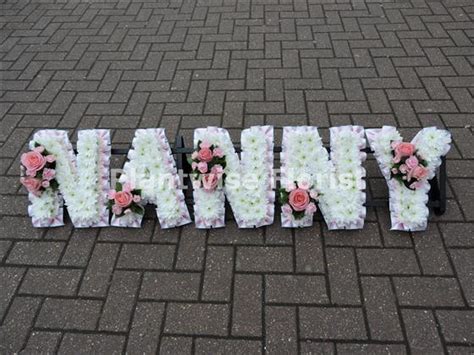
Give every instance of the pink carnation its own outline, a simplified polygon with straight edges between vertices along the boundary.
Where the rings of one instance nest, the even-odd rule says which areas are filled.
[[[45,168],[42,175],[45,180],[49,181],[55,178],[56,171],[53,169]]]
[[[197,167],[200,173],[204,174],[207,173],[208,170],[208,166],[206,162],[199,162]]]

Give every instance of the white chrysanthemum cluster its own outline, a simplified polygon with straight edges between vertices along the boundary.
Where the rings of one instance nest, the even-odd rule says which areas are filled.
[[[190,222],[189,213],[185,204],[183,192],[179,188],[179,180],[170,148],[163,129],[138,129],[132,143],[133,149],[130,150],[128,154],[129,161],[124,165],[124,172],[120,178],[121,183],[131,182],[134,187],[142,190],[142,197],[146,202],[155,204],[157,213],[160,223],[163,228],[169,228],[179,226]]]
[[[33,220],[38,222],[32,224],[40,224],[43,226],[49,226],[49,220],[53,220],[57,216],[61,216],[62,220],[62,210],[59,209],[62,207],[59,194],[51,189],[46,189],[40,196],[36,196],[30,193],[29,194],[29,199],[31,204],[28,208],[29,214],[33,219]]]
[[[83,130],[79,132],[77,146],[78,154],[76,159],[70,142],[65,131],[45,130],[36,133],[31,145],[36,142],[44,146],[48,152],[56,157],[56,179],[59,183],[59,187],[68,209],[73,224],[77,227],[91,227],[108,225],[108,214],[105,204],[105,197],[108,187],[108,168],[110,152],[108,131],[98,130]],[[56,210],[60,207],[56,198],[46,196],[42,208],[52,211]],[[44,205],[48,201],[48,208]],[[39,212],[33,212],[36,216]]]
[[[225,188],[225,194],[228,199],[239,227],[244,228],[258,227],[272,223],[274,214],[274,193],[272,189],[273,143],[273,129],[269,126],[255,126],[243,131],[241,137],[242,152],[240,161],[228,133],[225,129],[213,127],[195,130],[194,143],[196,148],[198,141],[206,141],[219,147],[224,151],[226,162],[226,167],[224,171],[226,175]],[[196,223],[197,228],[223,227],[224,223],[225,209],[224,204],[225,198],[222,190],[208,192],[195,188],[194,192]]]
[[[390,170],[393,157],[391,143],[393,141],[401,141],[402,139],[399,133],[395,127],[385,126],[381,129],[373,129],[367,130],[367,138],[389,187],[389,200],[392,228],[393,230],[414,231],[426,230],[429,211],[426,205],[428,201],[428,193],[430,189],[430,185],[426,180],[420,189],[412,190],[407,188],[399,182],[391,178]],[[416,148],[418,153],[428,163],[429,179],[434,177],[436,170],[441,163],[441,156],[446,155],[450,148],[451,137],[448,131],[438,129],[434,127],[429,127],[421,130],[412,141]]]
[[[365,200],[365,182],[363,178],[366,172],[361,163],[366,159],[366,154],[360,151],[365,147],[364,129],[358,126],[331,127],[331,161],[327,151],[324,147],[316,127],[284,127],[282,162],[282,186],[284,187],[288,182],[310,180],[312,184],[320,194],[319,199],[319,206],[326,221],[329,229],[358,229],[363,227],[366,211],[364,206]],[[312,225],[312,217],[297,220],[282,214],[282,225],[289,227],[299,227]]]

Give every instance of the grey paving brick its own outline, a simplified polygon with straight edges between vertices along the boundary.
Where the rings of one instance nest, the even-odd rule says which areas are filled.
[[[357,258],[359,265],[360,272],[364,274],[420,274],[415,254],[413,250],[405,249],[357,249]]]
[[[202,299],[210,301],[229,301],[231,296],[232,277],[233,273],[234,253],[232,248],[226,247],[217,247],[209,246],[207,249],[206,263],[205,267],[203,284],[202,289]]]
[[[194,273],[153,272],[146,272],[143,277],[143,279],[140,294],[140,298],[144,299],[163,300],[197,300],[198,298],[201,280],[200,274]]]
[[[31,328],[33,325],[35,316],[38,309],[39,309],[41,300],[39,298],[23,297],[16,297],[12,303],[0,329],[0,337],[2,340],[2,347],[6,352],[13,353],[19,352],[23,347]]]
[[[268,353],[296,353],[298,349],[298,345],[297,342],[298,338],[296,330],[297,328],[296,324],[297,320],[296,315],[296,309],[292,307],[285,307],[267,306],[265,309],[266,341],[265,348]]]
[[[440,310],[435,312],[439,321],[444,339],[448,342],[464,343],[468,343],[472,344],[474,337],[471,330],[474,328],[474,312],[471,310],[450,310],[442,311]]]
[[[125,337],[120,335],[87,334],[71,333],[66,333],[63,337],[59,348],[58,353],[62,354],[66,354],[77,351],[79,348],[81,352],[88,353],[96,352],[98,353],[119,354],[123,352],[125,341]]]
[[[292,253],[291,248],[287,247],[238,247],[237,252],[236,269],[239,271],[252,271],[269,272],[273,271],[288,272],[293,272]]]
[[[303,338],[328,339],[367,339],[362,310],[358,308],[339,308],[333,307],[329,308],[307,307],[299,307],[300,336]]]
[[[128,353],[134,354],[145,353],[152,353],[156,352],[160,341],[160,333],[163,320],[164,310],[164,304],[155,302],[138,302],[135,308],[134,313],[133,320],[128,339],[126,351]],[[165,341],[164,338],[161,343],[163,348]]]
[[[115,271],[112,280],[101,316],[98,329],[105,331],[119,331],[126,332],[135,306],[136,294],[137,294],[140,280],[140,275],[138,272],[124,271]]]
[[[409,346],[412,352],[436,352],[438,353],[443,352],[440,338],[437,329],[437,325],[433,313],[429,310],[413,310],[406,309],[402,310],[403,322],[405,326]]]
[[[12,264],[41,265],[57,265],[58,262],[65,244],[60,242],[19,242],[15,243],[7,259],[7,263]]]
[[[303,304],[308,303],[312,304],[319,303],[328,303],[328,298],[326,288],[326,279],[322,276],[311,276],[307,275],[303,276],[283,275],[267,275],[265,278],[265,293],[266,303],[288,303]]]
[[[180,303],[170,303],[167,308],[167,314],[165,326],[165,332],[169,333],[193,335],[209,335],[222,336],[227,334],[228,328],[229,306],[221,304],[210,304],[196,303],[192,304]]]
[[[57,332],[35,331],[31,333],[27,343],[22,353],[28,354],[29,353],[51,353],[55,352],[59,344],[61,337],[61,333]]]
[[[41,328],[50,329],[92,330],[96,329],[97,322],[99,318],[102,306],[102,301],[74,299],[65,299],[47,298],[42,305],[40,312],[36,321],[36,326]]]
[[[415,305],[435,307],[443,305],[446,306],[462,306],[463,302],[458,284],[454,278],[425,277],[399,278],[394,278],[394,283],[400,305]]]
[[[330,292],[331,302],[335,304],[361,304],[361,299],[357,278],[356,263],[354,253],[351,249],[343,249],[327,248],[326,253],[328,273],[330,285]]]
[[[26,294],[41,295],[68,296],[72,296],[76,294],[79,282],[82,275],[82,270],[64,269],[38,268],[29,268],[22,282],[19,292]]]
[[[211,354],[209,353],[218,354],[230,353],[235,354],[261,354],[261,345],[260,341],[256,340],[228,339],[218,339],[200,338],[195,339],[195,348],[196,354]]]
[[[366,308],[370,334],[372,339],[384,341],[403,341],[403,336],[401,327],[399,323],[399,316],[397,308],[395,296],[393,293],[389,278],[381,277],[363,277],[361,281],[363,289],[364,303]]]
[[[140,269],[171,269],[174,257],[174,253],[175,247],[171,245],[137,245],[127,244],[122,247],[118,261],[117,266],[121,268]]]
[[[162,339],[160,349],[160,354],[166,354],[170,355],[181,354],[183,355],[192,353],[193,341],[192,337],[188,337],[182,336],[178,337],[164,336]],[[218,342],[218,340],[215,341]]]
[[[262,332],[262,309],[263,287],[263,280],[261,276],[257,275],[235,275],[234,286],[232,322],[232,335],[239,336],[261,336]]]

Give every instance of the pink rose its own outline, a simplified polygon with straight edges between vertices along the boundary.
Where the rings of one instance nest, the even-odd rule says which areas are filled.
[[[224,155],[224,153],[222,149],[218,147],[217,147],[213,150],[213,154],[215,157],[222,158]]]
[[[54,155],[47,155],[45,158],[48,163],[52,163],[56,161],[56,159]]]
[[[398,174],[399,171],[397,170],[399,169],[393,168],[392,167],[391,172],[394,174]]]
[[[37,179],[30,177],[22,177],[20,180],[21,182],[29,192],[33,193],[36,197],[40,195],[40,190],[42,186],[42,182],[38,179]]]
[[[292,209],[289,204],[285,204],[280,208],[282,208],[282,212],[285,214],[291,214],[293,210]]]
[[[45,180],[49,181],[55,178],[55,173],[56,173],[54,169],[51,169],[45,168],[43,171],[42,175]]]
[[[202,181],[204,189],[209,191],[212,190],[216,189],[219,179],[217,175],[215,174],[205,174],[207,175],[203,175],[203,177]]]
[[[116,204],[117,205],[122,208],[126,208],[127,207],[132,203],[133,199],[132,195],[130,192],[126,191],[118,191],[120,192],[116,192],[114,199]]]
[[[428,175],[428,169],[420,165],[411,170],[410,173],[411,177],[412,177],[418,180],[421,180],[427,177]]]
[[[298,187],[304,190],[309,190],[311,186],[310,182],[306,180],[305,180],[298,182]]]
[[[311,214],[316,212],[317,211],[317,207],[316,207],[315,203],[312,202],[308,204],[306,211]]]
[[[39,153],[43,153],[45,149],[44,146],[40,146],[42,145],[35,147],[33,150]]]
[[[202,149],[198,151],[198,159],[203,162],[209,162],[212,160],[213,156],[213,155],[212,151],[208,148],[202,148]]]
[[[204,174],[207,173],[208,169],[207,163],[205,162],[199,162],[197,167],[200,173]]]
[[[405,163],[410,170],[418,166],[419,162],[416,156],[411,156],[407,159],[406,159]]]
[[[43,180],[41,184],[42,187],[44,188],[48,188],[50,186],[50,182],[47,180]]]
[[[221,165],[214,165],[211,169],[211,173],[216,174],[219,178],[223,173],[223,169]]]
[[[192,169],[192,170],[196,170],[198,167],[198,163],[194,162],[193,161],[191,165]]]
[[[112,208],[112,212],[117,215],[123,214],[122,213],[122,209],[121,207],[117,205],[113,205]]]
[[[317,200],[319,196],[317,191],[315,189],[311,189],[313,190],[310,190],[310,197],[313,199]]]
[[[110,189],[112,190],[109,190],[108,195],[108,199],[115,199],[116,191],[114,189]]]
[[[194,160],[198,159],[198,152],[196,151],[194,151],[191,156],[192,160]]]
[[[46,161],[42,154],[34,150],[29,152],[22,154],[21,158],[21,162],[23,166],[28,170],[26,171],[35,172],[36,172],[42,169],[46,163]]]
[[[200,144],[199,148],[204,149],[208,149],[210,148],[212,144],[207,141],[202,141]]]
[[[404,157],[408,157],[414,154],[415,150],[415,146],[413,144],[405,142],[401,142],[394,148],[395,154],[395,158],[394,156],[393,161],[396,163],[400,162],[401,158]]]
[[[141,201],[141,196],[139,195],[133,195],[133,202],[138,203]]]
[[[289,193],[289,203],[294,210],[297,211],[304,211],[310,202],[310,198],[309,195],[307,191],[299,188],[297,188]]]

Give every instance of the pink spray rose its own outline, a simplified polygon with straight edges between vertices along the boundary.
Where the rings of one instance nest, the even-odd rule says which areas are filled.
[[[212,151],[208,148],[203,148],[198,151],[198,157],[200,161],[205,162],[209,162],[212,160],[213,156],[213,155]]]
[[[224,153],[222,149],[218,147],[217,147],[213,150],[213,154],[215,157],[222,158],[224,155]]]
[[[310,197],[313,199],[317,200],[319,196],[317,191],[315,189],[311,189],[313,190],[310,190]]]
[[[42,186],[42,182],[38,179],[37,179],[30,177],[22,177],[20,180],[21,182],[29,192],[33,193],[36,197],[40,195],[40,190]]]
[[[44,188],[48,188],[50,186],[50,182],[47,180],[43,180],[41,184],[42,187]]]
[[[421,180],[427,177],[428,173],[428,169],[420,165],[411,170],[410,172],[412,177],[418,180]]]
[[[108,195],[108,199],[115,199],[116,191],[114,189],[110,189],[112,190],[109,190]]]
[[[315,204],[316,203],[310,202],[307,207],[307,212],[311,214],[311,213],[315,213],[317,210],[317,208]]]
[[[407,159],[406,159],[405,163],[407,166],[409,170],[410,170],[418,166],[419,162],[416,156],[411,156]]]
[[[121,207],[117,205],[113,205],[112,208],[112,212],[117,215],[123,214],[122,213],[122,209]]]
[[[298,187],[304,190],[309,190],[311,186],[310,182],[306,180],[303,180],[298,182]]]
[[[194,162],[191,163],[192,170],[196,170],[198,166],[198,163]]]
[[[120,191],[118,192],[115,193],[114,201],[115,199],[115,204],[122,208],[126,208],[127,207],[132,203],[133,199],[133,197],[131,193],[127,191]]]
[[[212,174],[207,174],[203,175],[202,181],[204,189],[210,191],[210,190],[214,190],[217,187],[218,183],[219,180],[217,175],[210,173]]]
[[[210,148],[212,144],[210,142],[206,141],[202,141],[200,144],[199,148],[204,149],[208,149]]]
[[[302,189],[298,188],[290,192],[289,197],[289,203],[295,211],[304,211],[310,202],[310,198],[308,192]]]
[[[21,158],[21,162],[23,165],[27,170],[27,171],[36,172],[40,170],[45,166],[46,162],[45,158],[42,155],[42,154],[34,150],[29,152],[22,154]]]
[[[211,173],[216,174],[219,178],[223,173],[223,169],[221,165],[214,165],[211,169]]]
[[[47,155],[45,158],[48,163],[52,163],[56,161],[56,159],[54,155]]]
[[[49,181],[55,178],[56,171],[53,169],[51,169],[45,168],[42,173],[43,179]]]
[[[198,152],[196,151],[194,151],[191,156],[192,160],[194,160],[198,159]]]
[[[407,165],[406,164],[402,164],[401,166],[400,164],[399,170],[402,174],[406,174],[408,171],[409,170]]]
[[[138,203],[141,201],[141,196],[139,195],[133,195],[133,202]]]
[[[45,149],[44,146],[38,146],[33,149],[33,150],[39,153],[43,153]]]
[[[199,162],[197,167],[200,173],[204,174],[207,173],[208,169],[207,163],[205,162]]]

